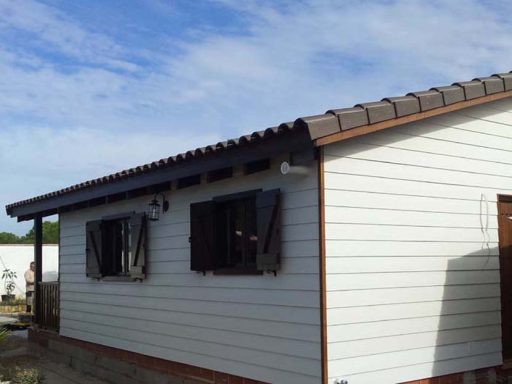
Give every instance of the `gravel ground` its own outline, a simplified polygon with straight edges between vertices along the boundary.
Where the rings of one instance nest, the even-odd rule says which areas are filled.
[[[0,372],[18,367],[21,368],[38,368],[44,377],[44,384],[107,384],[107,382],[79,373],[71,368],[52,361],[42,355],[37,347],[27,342],[27,331],[15,331],[1,344],[0,351]]]

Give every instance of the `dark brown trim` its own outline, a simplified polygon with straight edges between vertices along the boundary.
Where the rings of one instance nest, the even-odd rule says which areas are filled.
[[[498,100],[504,99],[512,96],[512,91],[509,91],[501,93],[493,94],[475,99],[463,101],[446,106],[406,116],[371,124],[366,125],[343,131],[316,139],[314,142],[315,146],[321,146],[345,140],[350,138],[364,135],[405,124],[423,120],[432,117],[487,103]]]
[[[216,269],[213,271],[213,275],[225,276],[228,275],[263,275],[263,271],[258,271],[255,266],[253,267],[244,267],[222,268]]]
[[[61,245],[60,247],[61,241],[61,219],[60,215],[57,216],[58,220],[58,238],[57,242],[58,250],[57,248],[58,258],[58,276],[57,278],[59,295],[58,310],[59,325],[58,328],[60,330],[61,308],[60,284],[61,280],[61,267],[60,269],[61,263]]]
[[[192,186],[201,184],[201,174],[195,174],[197,175],[193,175],[178,179],[177,182],[177,189],[181,189],[186,188]]]
[[[323,148],[319,148],[318,165],[318,197],[319,219],[319,269],[320,291],[320,315],[321,337],[321,361],[322,383],[327,384],[328,378],[328,366],[327,343],[327,322],[326,293],[326,269],[325,260],[326,256],[325,247],[325,207],[324,194],[325,190],[324,183],[324,153]]]
[[[262,189],[253,189],[255,190],[251,190],[222,195],[213,197],[212,200],[216,202],[228,202],[230,201],[242,199],[256,197],[256,195],[262,191]]]
[[[512,195],[507,195],[497,194],[498,202],[512,202]]]
[[[206,182],[209,183],[222,180],[224,179],[233,177],[233,167],[225,167],[227,168],[223,168],[215,170],[210,171],[206,173]]]
[[[503,366],[510,367],[512,363],[512,334],[510,330],[510,325],[512,321],[512,307],[509,299],[512,289],[512,285],[510,281],[512,273],[512,237],[509,232],[511,227],[510,221],[508,217],[512,212],[512,196],[508,195],[498,195],[497,209],[498,219],[499,250],[500,278],[501,322],[502,335],[501,337],[502,345],[502,352]]]
[[[40,284],[42,281],[42,268],[43,240],[43,236],[42,217],[39,215],[34,218],[34,251],[35,273],[34,277],[35,289],[35,297],[33,297],[33,305],[35,304],[36,323],[40,323],[41,318],[41,308],[38,308],[40,301],[40,297],[41,291]]]
[[[143,188],[170,182],[193,175],[203,174],[213,170],[259,161],[266,162],[270,159],[285,153],[300,152],[314,147],[306,131],[296,131],[273,137],[272,140],[262,139],[257,142],[223,152],[219,151],[212,154],[190,160],[184,160],[171,166],[161,167],[157,169],[136,174],[130,177],[119,178],[112,181],[78,188],[68,192],[60,192],[54,196],[41,196],[31,201],[18,203],[7,208],[7,214],[13,217],[18,217],[18,221],[31,220],[37,215],[46,216],[57,213],[65,207],[71,207],[69,210],[87,208],[88,201],[114,195],[122,199],[128,198],[126,193]]]
[[[259,160],[245,163],[243,166],[243,174],[246,175],[251,175],[251,174],[267,170],[271,168],[271,163],[269,158]]]

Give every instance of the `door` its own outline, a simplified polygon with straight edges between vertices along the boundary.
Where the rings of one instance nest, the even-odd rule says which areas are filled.
[[[502,329],[503,361],[512,361],[512,196],[499,196],[498,207],[499,248],[500,258],[501,304]]]

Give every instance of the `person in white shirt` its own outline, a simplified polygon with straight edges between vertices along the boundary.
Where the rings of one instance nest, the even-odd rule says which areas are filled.
[[[29,269],[25,272],[24,276],[26,283],[26,312],[28,313],[32,313],[33,307],[33,299],[35,287],[35,262],[31,262],[30,265]]]

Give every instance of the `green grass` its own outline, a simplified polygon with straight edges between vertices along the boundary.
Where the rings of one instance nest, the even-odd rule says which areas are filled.
[[[11,301],[5,302],[0,302],[0,306],[13,306],[22,305],[26,304],[26,300],[22,298],[18,298],[16,299]]]
[[[3,327],[1,327],[0,330],[0,344],[8,337],[10,333],[9,330]]]

